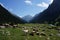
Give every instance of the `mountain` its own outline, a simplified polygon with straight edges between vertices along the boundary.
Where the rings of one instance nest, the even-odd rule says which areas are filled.
[[[30,22],[35,23],[43,23],[48,22],[49,23],[53,23],[53,24],[57,22],[60,22],[60,0],[54,0],[52,4],[50,4],[48,8],[42,12],[37,15],[39,16],[35,16]]]
[[[27,15],[23,17],[22,18],[28,22],[33,18],[31,15]]]
[[[10,12],[0,4],[0,23],[25,23],[27,21],[25,21],[19,17],[15,15]]]

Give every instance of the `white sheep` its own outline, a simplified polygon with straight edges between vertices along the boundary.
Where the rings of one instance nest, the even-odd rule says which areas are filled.
[[[0,26],[0,28],[5,28],[5,26]]]
[[[29,30],[26,29],[22,31],[25,33],[26,36],[28,34]]]

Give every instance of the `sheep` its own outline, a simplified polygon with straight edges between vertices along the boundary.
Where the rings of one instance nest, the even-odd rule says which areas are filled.
[[[0,28],[5,28],[5,26],[0,26]]]
[[[33,28],[33,31],[35,31],[35,33],[39,31],[37,30],[39,29]]]
[[[53,36],[53,34],[48,35],[51,36]]]
[[[41,34],[39,32],[35,32],[37,33],[35,34],[39,36]]]
[[[31,31],[35,33],[37,32],[35,31]]]
[[[32,32],[28,35],[34,36],[34,32]]]
[[[34,31],[37,29],[33,28],[33,32]]]
[[[50,24],[48,25],[52,26],[54,26],[56,25]]]
[[[48,38],[47,36],[47,40],[50,40],[49,36]]]
[[[16,28],[17,26],[18,25],[13,25],[13,28]]]
[[[21,27],[24,28],[24,27],[25,26]]]
[[[27,30],[22,30],[27,33],[29,31]]]
[[[40,35],[45,36],[47,35],[43,32],[41,32]]]
[[[22,27],[22,30],[27,30],[29,28],[25,27]]]
[[[28,34],[29,30],[25,29],[23,31],[25,34],[26,36]]]
[[[23,29],[27,29],[27,27],[23,27]]]
[[[4,24],[4,25],[7,29],[9,26],[9,24]]]

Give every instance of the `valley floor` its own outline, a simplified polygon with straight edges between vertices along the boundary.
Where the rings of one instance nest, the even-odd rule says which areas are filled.
[[[60,40],[60,28],[59,30],[60,26],[56,26],[48,24],[18,24],[18,27],[14,28],[6,28],[0,29],[0,40]],[[29,30],[26,32],[24,32],[24,30]],[[34,31],[35,29],[35,33]]]

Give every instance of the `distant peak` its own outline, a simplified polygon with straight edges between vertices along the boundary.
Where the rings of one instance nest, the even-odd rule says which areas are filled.
[[[26,17],[33,17],[30,15],[25,15],[27,16],[23,16]]]
[[[31,15],[27,15],[22,18],[28,22],[33,18]]]

